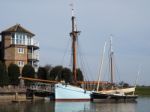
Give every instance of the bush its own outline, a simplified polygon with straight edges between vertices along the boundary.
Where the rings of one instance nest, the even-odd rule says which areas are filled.
[[[38,70],[37,77],[40,79],[45,79],[46,81],[47,77],[47,70],[43,67],[39,67]]]
[[[77,81],[83,81],[84,79],[82,71],[79,69],[77,69]]]
[[[22,75],[23,77],[34,78],[35,76],[35,70],[34,69],[30,64],[26,64],[23,68],[22,71]],[[28,86],[30,85],[30,81],[26,81],[25,79],[25,85]]]
[[[68,68],[63,68],[61,76],[61,80],[64,80],[66,84],[67,83],[72,83],[73,79],[71,70]]]
[[[9,82],[11,85],[19,85],[19,78],[18,78],[20,75],[20,70],[18,66],[19,65],[14,64],[11,64],[8,66],[8,70]]]
[[[1,87],[6,86],[9,84],[9,78],[6,70],[6,66],[0,61],[0,85]]]
[[[60,81],[61,80],[61,76],[63,68],[62,66],[57,66],[53,68],[50,73],[50,80],[56,80]]]

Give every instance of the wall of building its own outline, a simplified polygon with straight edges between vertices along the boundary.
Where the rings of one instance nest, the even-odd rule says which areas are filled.
[[[2,40],[3,40],[4,43],[3,44],[4,60],[13,61],[15,57],[15,53],[14,50],[16,48],[12,47],[11,46],[11,35],[4,35]]]
[[[27,46],[23,45],[12,45],[11,42],[12,44],[11,39],[11,35],[5,35],[3,36],[4,48],[3,46],[4,57],[5,63],[7,67],[12,63],[17,64],[20,68],[21,71],[22,69],[22,68],[26,63],[27,65]],[[19,48],[22,48],[23,50],[23,52],[19,52]],[[20,66],[19,63],[21,60],[22,64]]]

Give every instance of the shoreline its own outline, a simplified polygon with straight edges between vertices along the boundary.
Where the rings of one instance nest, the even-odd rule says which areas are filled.
[[[0,94],[0,102],[10,102],[14,100],[16,100],[16,95],[14,94]],[[17,99],[20,100],[26,100],[26,94],[18,94]]]
[[[6,88],[0,88],[0,103],[5,102],[20,101],[28,101],[30,100],[28,99],[26,99],[26,88],[10,88],[12,89]],[[141,97],[150,97],[150,87],[141,87],[137,86],[135,94]],[[33,99],[30,99],[31,100],[40,100],[45,98],[43,97],[41,97],[33,96]]]
[[[22,102],[29,102],[30,100],[30,102],[38,100],[43,100],[44,98],[45,97],[41,97],[33,96],[33,99],[27,99],[26,97],[26,93],[22,93],[10,92],[12,93],[9,92],[7,93],[0,93],[0,103],[7,102],[17,102],[15,103],[19,102],[17,103]]]

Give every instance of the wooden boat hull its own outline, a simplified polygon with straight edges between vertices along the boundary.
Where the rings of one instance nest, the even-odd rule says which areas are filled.
[[[127,95],[113,94],[106,94],[93,92],[91,95],[91,99],[92,101],[101,102],[136,102],[136,100],[138,96],[136,95]]]

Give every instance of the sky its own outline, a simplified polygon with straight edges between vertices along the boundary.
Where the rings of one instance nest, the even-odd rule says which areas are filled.
[[[78,63],[81,63],[84,72],[89,80],[97,80],[100,63],[102,56],[103,47],[106,40],[107,42],[106,50],[109,48],[109,40],[111,33],[113,36],[113,49],[115,54],[116,70],[115,81],[124,81],[129,83],[134,84],[137,78],[137,84],[142,85],[150,85],[150,23],[150,1],[148,0],[73,0],[9,0],[0,0],[0,32],[16,24],[20,24],[25,28],[29,30],[35,34],[35,39],[39,42],[40,48],[40,66],[45,66],[43,65],[49,64],[53,66],[60,65],[70,67],[70,58],[71,54],[70,50],[71,44],[71,39],[69,35],[71,28],[71,9],[70,4],[74,1],[74,7],[77,26],[81,33],[78,38],[79,52],[80,56],[79,57],[82,61],[79,60]],[[107,57],[105,53],[104,62],[102,76],[101,80],[106,80],[106,74],[108,74],[107,60],[108,56]],[[138,76],[138,71],[140,71]]]

